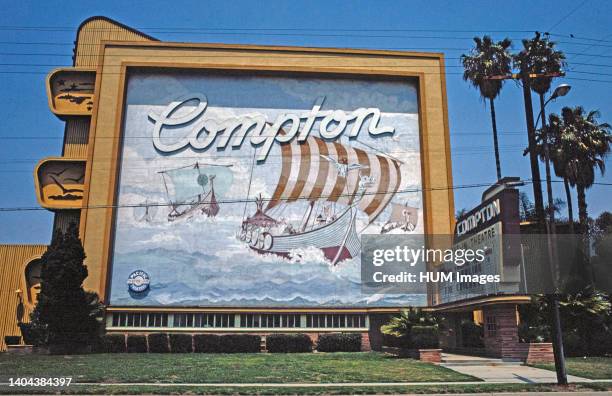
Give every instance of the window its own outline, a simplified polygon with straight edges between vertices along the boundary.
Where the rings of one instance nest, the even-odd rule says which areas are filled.
[[[168,314],[164,313],[136,313],[118,312],[112,314],[112,327],[134,327],[138,328],[155,327],[168,327]]]
[[[365,319],[367,315],[361,314],[308,314],[306,317],[306,328],[362,328],[366,327]]]
[[[129,328],[164,328],[168,327],[189,329],[222,328],[277,329],[294,329],[304,328],[315,329],[319,328],[326,329],[353,329],[366,327],[366,314],[308,314],[286,313],[278,314],[274,313],[245,313],[241,314],[194,312],[160,313],[118,312],[113,312],[111,318],[112,327]]]
[[[240,328],[300,328],[300,314],[240,314]]]
[[[494,316],[486,316],[485,319],[485,327],[487,334],[487,336],[492,337],[496,335],[497,330],[496,317]]]

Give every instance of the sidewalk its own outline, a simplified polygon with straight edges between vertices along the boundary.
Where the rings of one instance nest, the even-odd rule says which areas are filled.
[[[441,365],[460,373],[473,376],[479,378],[488,383],[556,383],[557,379],[554,371],[542,369],[521,365],[514,365],[500,366],[486,365],[446,366],[443,364]],[[570,383],[583,382],[608,382],[611,380],[593,380],[576,376],[568,375],[568,380]]]

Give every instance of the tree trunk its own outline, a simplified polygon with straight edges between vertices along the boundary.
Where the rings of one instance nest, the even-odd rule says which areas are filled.
[[[523,71],[522,84],[525,108],[525,111],[527,126],[529,153],[532,177],[532,183],[534,194],[534,201],[537,217],[541,228],[545,227],[545,219],[543,199],[539,164],[535,149],[536,145],[535,129],[533,117],[533,111],[529,77],[528,76],[528,72]]]
[[[498,136],[496,124],[496,119],[494,103],[494,99],[490,98],[490,108],[492,124],[493,135],[494,143],[494,149],[496,166],[497,176],[497,180],[500,180],[502,178],[500,160],[500,156],[498,142]]]
[[[584,257],[584,272],[586,276],[586,279],[589,285],[593,285],[594,281],[594,278],[590,263],[590,242],[588,230],[588,218],[585,188],[583,185],[577,184],[577,197],[580,227]]]
[[[573,217],[573,206],[570,187],[569,183],[567,179],[568,178],[564,178],[564,185],[565,189],[566,197],[568,212],[568,218],[570,234],[575,234],[574,224]]]
[[[586,199],[584,186],[577,184],[577,198],[579,215],[580,231],[583,235],[586,235],[588,230],[588,216]]]

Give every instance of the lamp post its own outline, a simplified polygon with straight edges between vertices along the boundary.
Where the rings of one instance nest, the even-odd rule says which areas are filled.
[[[555,100],[559,97],[565,96],[571,90],[571,86],[567,84],[561,84],[556,87],[551,96],[545,102],[543,96],[540,96],[541,110],[536,121],[536,128],[541,117],[542,122],[543,138],[542,142],[544,151],[546,179],[547,190],[548,212],[547,228],[548,233],[554,235],[556,231],[554,213],[554,200],[552,190],[550,162],[549,132],[546,120],[546,115],[545,108],[548,103]],[[558,268],[556,268],[555,274],[555,281],[558,281]]]
[[[554,215],[554,202],[552,188],[550,166],[550,153],[548,141],[548,127],[546,123],[546,117],[545,108],[548,103],[559,97],[565,96],[571,90],[571,86],[567,84],[560,84],[554,91],[548,100],[544,101],[544,97],[540,95],[541,110],[536,121],[536,127],[541,116],[542,122],[543,137],[542,139],[545,161],[546,180],[548,207],[548,217],[546,222],[547,228],[547,237],[549,258],[553,272],[553,283],[555,291],[550,300],[552,312],[553,348],[558,385],[567,385],[567,376],[565,363],[562,332],[560,319],[558,291],[559,276],[559,272],[555,237],[556,231]]]

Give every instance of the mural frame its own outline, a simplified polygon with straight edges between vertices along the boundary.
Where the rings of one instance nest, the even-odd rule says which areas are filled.
[[[232,45],[209,44],[120,42],[104,42],[101,47],[100,62],[97,71],[94,106],[90,130],[85,180],[85,191],[81,216],[80,233],[88,255],[87,264],[90,269],[90,276],[85,287],[99,291],[103,302],[108,295],[110,280],[108,273],[111,268],[116,212],[115,205],[117,194],[122,145],[122,131],[127,76],[131,68],[172,69],[259,72],[267,72],[280,75],[301,74],[312,76],[363,76],[398,79],[407,78],[415,81],[418,93],[419,128],[425,233],[449,234],[454,224],[451,164],[443,54],[390,51]],[[358,311],[377,312],[398,312],[399,308],[357,308]],[[329,311],[330,308],[309,307],[288,309],[292,311]],[[278,309],[262,307],[248,311],[277,311]],[[175,311],[175,307],[158,307],[156,311]],[[190,311],[210,311],[212,308],[189,308]],[[443,146],[443,150],[430,151],[431,146]],[[233,310],[237,307],[215,307],[215,309]],[[355,60],[364,63],[355,67]],[[348,309],[338,308],[333,311],[344,311]],[[159,59],[172,59],[168,62]]]

